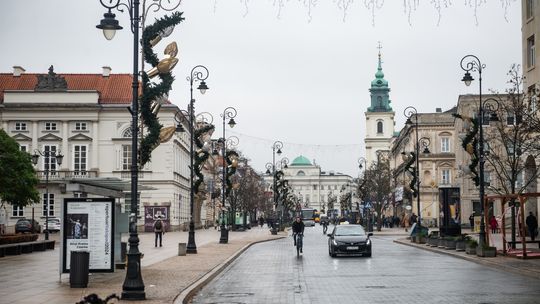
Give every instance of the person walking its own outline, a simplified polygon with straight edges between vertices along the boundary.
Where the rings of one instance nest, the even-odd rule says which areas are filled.
[[[161,218],[161,216],[160,215],[156,221],[155,221],[153,225],[153,229],[155,234],[155,247],[157,247],[158,245],[158,239],[159,237],[159,247],[162,247],[162,237],[164,233],[164,224]]]
[[[528,228],[530,237],[531,237],[531,240],[534,241],[537,233],[538,223],[537,219],[533,214],[533,212],[530,212],[526,219],[526,224]]]
[[[474,210],[469,217],[469,219],[471,231],[474,231]]]
[[[498,229],[498,223],[495,217],[496,216],[491,216],[490,221],[489,219],[489,223],[491,230],[491,231],[493,234],[497,233]]]

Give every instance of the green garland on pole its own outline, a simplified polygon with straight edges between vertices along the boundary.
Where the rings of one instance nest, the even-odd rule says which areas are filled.
[[[160,73],[161,83],[151,82],[146,72],[142,71],[142,94],[139,98],[140,108],[140,114],[145,127],[147,131],[141,141],[138,153],[139,163],[142,168],[151,158],[151,153],[159,144],[159,137],[162,126],[157,117],[157,113],[153,113],[151,107],[152,102],[167,95],[172,88],[172,84],[174,79],[170,71],[166,73]],[[151,41],[160,35],[161,32],[167,28],[178,24],[184,19],[181,12],[175,12],[170,16],[166,16],[157,20],[153,25],[147,26],[143,32],[142,41],[143,52],[145,61],[154,68],[158,65],[159,61],[156,53],[152,50]]]
[[[480,185],[480,180],[479,175],[477,169],[479,163],[478,146],[478,142],[477,135],[480,126],[478,118],[472,118],[466,117],[456,113],[451,115],[462,120],[463,121],[471,121],[471,126],[467,133],[462,141],[462,146],[465,151],[469,154],[471,158],[471,162],[468,167],[470,169],[472,177],[471,178],[477,187]]]
[[[232,183],[230,179],[230,177],[236,173],[236,166],[233,166],[233,159],[239,157],[238,153],[232,150],[228,151],[227,152],[225,158],[226,163],[227,161],[226,174],[226,191],[224,200],[228,197],[230,192],[232,188]]]
[[[194,168],[193,168],[196,179],[193,184],[193,191],[196,196],[199,192],[201,184],[204,182],[204,176],[201,171],[204,164],[209,157],[208,151],[203,150],[204,143],[200,138],[206,133],[211,132],[215,129],[214,125],[210,124],[206,124],[199,128],[194,131],[194,140],[195,144],[198,149],[194,153]]]

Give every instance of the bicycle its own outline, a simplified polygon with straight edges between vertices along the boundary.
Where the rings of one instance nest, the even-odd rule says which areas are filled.
[[[303,250],[303,233],[299,233],[295,235],[296,241],[297,257],[299,257]]]

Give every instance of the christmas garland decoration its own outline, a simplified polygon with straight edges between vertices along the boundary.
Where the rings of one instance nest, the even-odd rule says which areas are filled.
[[[194,167],[193,169],[196,179],[193,183],[193,191],[196,196],[199,193],[200,187],[204,181],[204,176],[201,171],[204,164],[210,156],[209,152],[203,149],[204,144],[201,138],[205,133],[211,132],[215,129],[214,125],[204,123],[206,124],[199,128],[194,131],[194,143],[198,149],[194,154]]]
[[[238,153],[232,150],[231,150],[226,153],[225,160],[227,162],[226,177],[226,186],[225,199],[228,197],[232,188],[232,183],[230,179],[230,177],[236,173],[236,166],[233,166],[233,158],[237,158],[239,157]]]
[[[416,160],[415,156],[417,155],[414,152],[410,152],[411,157],[408,160],[405,165],[405,166],[404,170],[410,173],[413,177],[409,184],[409,187],[414,197],[416,197],[418,193],[417,194],[416,183],[417,181],[416,168],[412,166]]]
[[[140,108],[140,114],[147,131],[146,135],[141,140],[140,147],[138,153],[140,167],[144,166],[151,158],[151,152],[159,145],[160,141],[159,137],[162,126],[157,117],[157,113],[153,113],[151,106],[152,102],[158,99],[166,96],[171,89],[174,78],[170,71],[166,73],[160,73],[161,83],[157,84],[150,81],[149,77],[146,72],[142,72],[142,94],[139,98]],[[143,32],[142,41],[143,52],[145,61],[154,68],[158,66],[159,60],[157,56],[152,49],[151,41],[160,35],[161,32],[167,28],[178,24],[184,19],[181,12],[176,12],[169,16],[165,16],[157,21],[152,25],[146,27]]]
[[[471,162],[468,167],[470,169],[472,177],[471,177],[476,186],[480,186],[480,182],[479,175],[477,169],[479,161],[479,157],[477,148],[478,146],[477,134],[479,130],[479,120],[476,118],[472,118],[455,113],[454,112],[453,116],[460,119],[465,122],[466,121],[470,121],[471,125],[465,137],[462,141],[462,146],[465,151],[469,154],[471,158]]]

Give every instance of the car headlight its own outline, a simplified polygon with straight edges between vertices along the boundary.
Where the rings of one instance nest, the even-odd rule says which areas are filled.
[[[366,240],[366,245],[370,245],[371,244],[371,240],[369,239]]]
[[[335,239],[333,240],[332,241],[333,245],[337,246],[338,244],[338,243]]]

